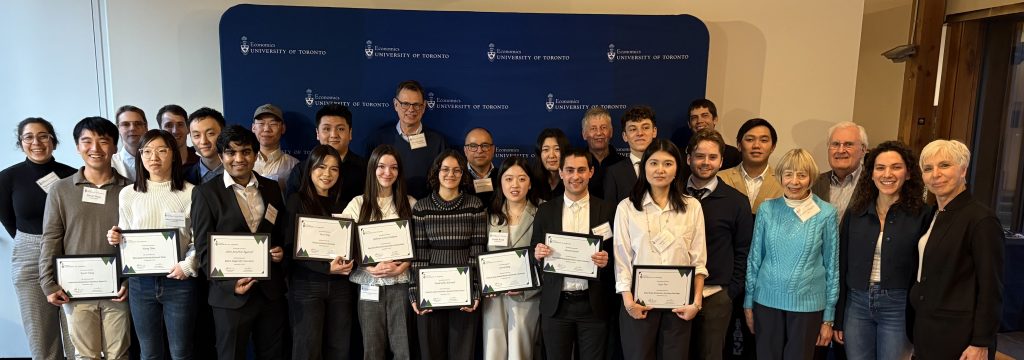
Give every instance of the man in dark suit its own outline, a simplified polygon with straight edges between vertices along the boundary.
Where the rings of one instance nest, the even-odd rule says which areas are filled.
[[[218,138],[225,125],[225,119],[219,111],[210,108],[204,107],[195,111],[188,117],[187,122],[191,138],[196,150],[200,156],[200,160],[189,167],[185,168],[185,180],[197,186],[217,177],[223,172],[223,167],[217,146]]]
[[[597,279],[585,279],[566,277],[553,273],[544,272],[543,284],[541,294],[541,325],[547,359],[572,359],[574,344],[581,359],[605,359],[608,339],[608,319],[617,312],[611,299],[614,295],[613,273],[609,257],[612,248],[611,225],[614,215],[614,207],[605,201],[589,196],[588,183],[593,174],[594,162],[592,155],[586,149],[573,149],[562,153],[559,174],[566,190],[563,195],[541,205],[538,210],[532,240],[535,258],[539,261],[552,254],[553,249],[544,244],[546,234],[557,232],[577,233],[597,235],[603,238],[600,251],[592,255],[591,259],[599,269]],[[617,340],[618,334],[610,337]]]
[[[734,310],[734,303],[739,304],[745,284],[747,259],[753,231],[753,219],[748,198],[737,190],[724,183],[716,176],[723,163],[724,138],[716,131],[707,128],[693,134],[686,149],[690,175],[687,181],[687,193],[699,200],[704,213],[707,254],[707,267],[710,275],[704,282],[702,310],[695,319],[694,325],[691,358],[717,360],[725,356],[725,341],[728,337],[730,324],[736,324],[731,319],[735,313],[743,314]],[[729,346],[730,353],[734,350]]]
[[[284,253],[282,247],[285,231],[282,226],[275,226],[284,207],[280,189],[276,181],[259,176],[252,171],[259,148],[258,140],[251,131],[233,124],[220,134],[216,145],[225,169],[223,176],[197,186],[193,193],[192,219],[194,237],[200,261],[200,273],[210,275],[210,233],[218,232],[233,233],[270,233],[270,279],[264,280],[245,278],[234,280],[210,280],[208,301],[211,306],[216,330],[216,346],[219,359],[245,359],[250,336],[257,359],[275,359],[284,357],[286,348],[287,311],[283,267]]]
[[[613,207],[630,194],[637,179],[639,166],[643,153],[657,136],[657,129],[654,110],[649,107],[641,105],[629,108],[623,115],[621,119],[622,133],[623,140],[629,144],[630,154],[626,159],[608,167],[605,174],[603,196],[611,203]]]

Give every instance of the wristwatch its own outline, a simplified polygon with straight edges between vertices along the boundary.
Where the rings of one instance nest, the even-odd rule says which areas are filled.
[[[828,326],[831,327],[829,328],[834,327],[834,321],[824,321],[823,324]]]
[[[698,312],[702,310],[702,305],[700,304],[695,304],[693,305],[697,308]]]

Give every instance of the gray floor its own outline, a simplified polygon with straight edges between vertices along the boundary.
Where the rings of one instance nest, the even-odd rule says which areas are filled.
[[[1014,332],[1010,333],[1002,333],[998,334],[998,351],[1008,356],[1018,359],[1024,359],[1024,332]]]

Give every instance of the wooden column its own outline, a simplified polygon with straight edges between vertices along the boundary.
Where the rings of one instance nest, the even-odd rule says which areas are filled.
[[[938,137],[939,126],[934,105],[934,99],[941,41],[942,27],[945,20],[945,9],[946,5],[944,0],[919,0],[916,5],[915,32],[912,42],[917,45],[917,53],[906,62],[898,138],[918,151],[930,141]]]

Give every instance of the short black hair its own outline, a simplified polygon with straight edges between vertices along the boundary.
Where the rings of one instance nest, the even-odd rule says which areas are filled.
[[[418,92],[422,98],[426,98],[423,86],[419,82],[415,80],[407,80],[398,84],[395,93],[395,99],[402,90],[409,90]]]
[[[55,150],[59,142],[57,135],[52,124],[48,121],[40,117],[29,117],[18,123],[16,137],[17,139],[16,144],[16,148],[21,148],[21,136],[25,127],[29,124],[41,124],[52,137],[52,143]]]
[[[251,130],[239,125],[231,125],[223,130],[218,137],[216,145],[219,154],[224,154],[225,150],[229,148],[231,143],[234,143],[238,146],[243,146],[250,145],[254,153],[258,153],[260,149],[258,138],[256,136]]]
[[[777,133],[773,126],[766,120],[762,118],[755,118],[747,121],[740,127],[737,133],[736,138],[737,144],[741,143],[743,136],[753,128],[759,126],[764,126],[768,128],[771,136],[773,145],[777,145],[778,141]]]
[[[707,99],[701,98],[702,99],[697,99],[691,102],[687,111],[687,115],[693,111],[700,108],[707,108],[714,119],[718,117],[716,105],[711,101]]]
[[[126,112],[134,112],[140,115],[144,122],[146,122],[146,116],[144,112],[141,108],[131,105],[125,105],[118,108],[116,112],[115,119],[115,124],[119,123],[119,119],[120,115]]]
[[[560,169],[564,167],[566,158],[571,157],[583,157],[587,160],[588,168],[594,169],[596,161],[592,153],[588,149],[582,148],[569,148],[569,149],[561,151],[561,155],[559,159],[559,167]]]
[[[156,117],[157,123],[159,127],[162,127],[162,117],[164,113],[169,113],[180,116],[187,119],[189,115],[188,114],[183,107],[174,104],[170,104],[162,107],[157,111]]]
[[[437,192],[440,187],[439,173],[444,159],[451,157],[455,158],[460,167],[464,167],[467,162],[466,158],[462,153],[452,149],[446,149],[435,158],[432,165],[429,170],[427,180],[432,192]],[[468,170],[463,168],[459,188],[459,190],[465,192],[465,191],[470,183]]]
[[[218,111],[208,107],[203,107],[191,113],[188,117],[186,123],[187,126],[190,127],[193,121],[209,117],[217,121],[222,129],[226,126],[225,117]]]
[[[111,138],[114,146],[116,148],[119,136],[118,127],[112,122],[105,118],[97,116],[87,117],[79,121],[75,126],[73,131],[73,135],[76,145],[78,144],[79,138],[84,130],[88,130],[99,136],[107,136]]]
[[[352,113],[347,106],[344,105],[331,103],[323,106],[315,113],[315,127],[319,127],[324,116],[337,116],[342,118],[346,121],[347,125],[351,130],[352,126]]]
[[[624,133],[626,130],[626,126],[627,122],[640,121],[643,119],[650,119],[653,126],[657,127],[656,119],[656,115],[654,111],[650,106],[644,105],[635,105],[626,110],[626,112],[622,115],[620,124]]]
[[[719,149],[719,156],[724,156],[725,146],[724,140],[720,133],[712,129],[704,129],[693,134],[688,143],[686,149],[686,154],[687,156],[691,155],[697,146],[703,141],[709,141],[715,143]]]

